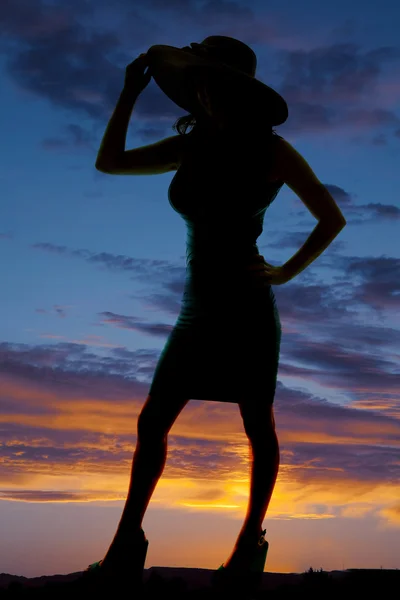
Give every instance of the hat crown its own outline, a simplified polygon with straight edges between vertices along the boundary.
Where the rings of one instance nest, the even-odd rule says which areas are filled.
[[[256,72],[257,60],[256,54],[249,46],[237,39],[226,36],[208,36],[200,44],[194,43],[190,44],[192,50],[202,56],[222,62],[229,66],[241,71],[254,78]]]
[[[157,84],[168,97],[180,107],[193,114],[198,110],[198,83],[211,81],[211,86],[216,83],[217,92],[222,86],[221,103],[228,96],[236,101],[236,105],[248,106],[253,110],[266,115],[265,119],[272,125],[279,125],[286,121],[288,114],[288,108],[286,102],[278,92],[255,77],[257,58],[254,51],[240,40],[226,36],[208,36],[200,43],[193,43],[182,48],[166,45],[152,45],[147,53],[151,75]]]

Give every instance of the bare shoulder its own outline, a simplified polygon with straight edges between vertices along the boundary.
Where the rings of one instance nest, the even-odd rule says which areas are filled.
[[[300,199],[317,220],[328,218],[335,219],[345,222],[345,219],[336,202],[325,186],[320,180],[308,162],[292,144],[280,136],[277,136],[276,145],[276,173],[280,180],[284,182]]]
[[[281,136],[275,135],[276,161],[276,167],[282,180],[289,185],[291,178],[296,174],[303,177],[307,177],[309,183],[321,184],[321,183],[309,164],[297,149],[287,140]]]

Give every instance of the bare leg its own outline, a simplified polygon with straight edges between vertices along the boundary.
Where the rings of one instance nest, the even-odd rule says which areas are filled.
[[[274,426],[271,426],[259,436],[249,438],[251,470],[250,495],[246,517],[238,537],[234,548],[229,558],[224,564],[225,568],[229,565],[246,567],[251,558],[245,551],[240,551],[239,544],[242,539],[246,537],[250,539],[254,537],[254,543],[256,544],[262,528],[262,524],[273,492],[279,468],[279,446],[277,437]]]
[[[257,537],[262,529],[262,524],[270,502],[277,478],[279,467],[279,446],[276,433],[275,431],[271,431],[269,439],[259,445],[254,441],[249,441],[251,466],[251,472],[250,495],[247,512],[244,523],[241,530],[241,534],[256,532]]]
[[[133,457],[129,490],[121,518],[113,540],[102,562],[102,567],[109,567],[117,569],[120,563],[132,561],[132,540],[136,534],[140,532],[142,521],[155,488],[163,472],[167,456],[167,442],[168,434],[175,420],[189,400],[187,399],[173,397],[169,398],[149,395],[138,418],[137,427],[137,442]]]
[[[167,452],[167,438],[160,437],[158,440],[152,439],[149,442],[138,440],[133,458],[130,483],[128,494],[121,518],[113,540],[102,563],[103,567],[113,567],[124,561],[128,561],[132,559],[127,551],[129,544],[135,533],[138,533],[142,525],[142,521],[153,493],[165,467]]]

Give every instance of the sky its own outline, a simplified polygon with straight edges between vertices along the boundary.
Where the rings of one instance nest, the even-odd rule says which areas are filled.
[[[94,169],[100,141],[123,86],[126,65],[155,43],[182,47],[214,34],[235,37],[251,46],[259,58],[256,77],[275,88],[288,102],[289,119],[275,130],[303,155],[339,205],[347,224],[324,253],[292,281],[273,288],[282,325],[281,353],[274,407],[282,464],[264,525],[270,545],[265,571],[300,572],[309,568],[399,568],[400,542],[399,448],[400,444],[399,376],[400,210],[400,47],[398,41],[400,7],[392,0],[377,3],[337,0],[333,3],[281,1],[105,0],[2,0],[0,14],[0,65],[2,153],[0,164],[0,309],[0,571],[29,577],[79,571],[104,556],[118,523],[127,490],[138,415],[145,400],[159,356],[178,315],[185,278],[185,223],[169,204],[166,191],[175,172],[149,177],[110,176]],[[167,463],[142,524],[150,543],[145,565],[216,568],[228,557],[244,520],[249,492],[248,444],[237,405],[191,399],[169,433]],[[258,244],[261,255],[274,265],[284,264],[303,244],[317,222],[286,184],[268,210]],[[173,135],[172,124],[184,113],[151,81],[135,105],[127,136],[127,150]]]

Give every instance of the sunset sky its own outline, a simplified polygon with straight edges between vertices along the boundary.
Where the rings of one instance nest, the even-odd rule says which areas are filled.
[[[174,173],[148,177],[116,177],[97,172],[94,165],[101,139],[123,85],[126,65],[155,43],[181,47],[213,35],[231,35],[252,46],[258,57],[257,77],[281,93],[289,105],[289,119],[275,130],[298,149],[337,201],[348,223],[327,250],[312,265],[287,284],[273,287],[282,325],[281,353],[275,402],[276,423],[281,446],[281,466],[275,492],[264,525],[270,545],[265,571],[298,572],[310,568],[400,568],[400,385],[400,200],[400,47],[398,41],[400,10],[393,0],[322,3],[318,1],[136,0],[2,0],[0,11],[0,66],[2,154],[0,165],[0,307],[0,571],[31,577],[79,571],[103,556],[115,532],[127,490],[138,414],[146,398],[159,355],[179,313],[185,274],[185,223],[169,204],[166,192]],[[150,543],[145,566],[217,568],[229,555],[245,515],[249,489],[248,445],[237,405],[190,400],[170,432],[167,464],[142,524]],[[283,264],[300,248],[317,222],[286,185],[267,211],[258,246],[263,257],[275,265]],[[136,103],[127,137],[127,148],[142,146],[173,134],[172,125],[185,112],[169,100],[152,80]],[[249,114],[249,128],[258,124]]]

